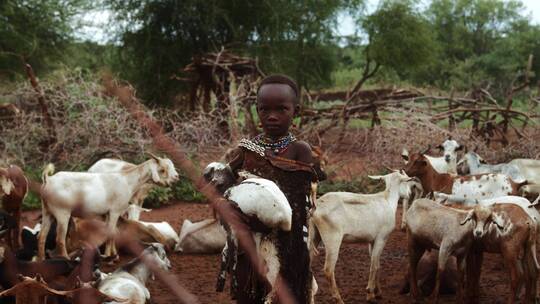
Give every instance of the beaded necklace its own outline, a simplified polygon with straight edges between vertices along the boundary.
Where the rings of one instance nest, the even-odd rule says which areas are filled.
[[[272,140],[272,139],[262,134],[257,135],[253,140],[255,144],[264,148],[265,150],[268,149],[272,151],[276,154],[279,154],[287,149],[289,145],[293,142],[297,140],[293,134],[289,133],[288,134],[276,140]]]

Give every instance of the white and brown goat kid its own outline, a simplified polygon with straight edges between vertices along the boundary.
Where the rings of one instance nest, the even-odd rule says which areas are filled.
[[[65,172],[59,172],[49,177],[47,173],[53,169],[45,169],[43,176],[43,185],[41,189],[42,207],[42,227],[39,237],[39,243],[38,258],[43,259],[45,255],[45,242],[53,217],[57,223],[57,249],[63,257],[68,257],[65,242],[69,219],[74,211],[81,215],[107,215],[107,227],[110,232],[115,232],[118,219],[126,210],[135,193],[144,185],[151,181],[153,183],[166,186],[169,182],[168,178],[170,167],[157,159],[153,158],[139,165],[121,172],[109,173]],[[112,237],[107,243],[105,254],[109,256],[117,254]]]
[[[437,303],[439,294],[440,282],[440,277],[445,268],[450,256],[455,256],[457,260],[458,277],[457,288],[457,302],[463,303],[463,282],[466,259],[474,239],[481,239],[487,231],[492,222],[498,224],[489,207],[478,205],[468,211],[456,209],[441,205],[429,199],[419,199],[414,201],[406,215],[407,221],[407,233],[409,264],[409,282],[412,296],[416,301],[419,297],[417,274],[418,263],[426,250],[434,249],[439,250],[437,272],[434,290],[430,297],[432,303]]]
[[[395,227],[397,206],[399,198],[400,185],[410,180],[408,176],[399,172],[395,172],[382,176],[370,176],[371,179],[383,179],[387,187],[384,191],[373,194],[360,194],[344,192],[331,192],[319,197],[317,209],[313,213],[309,226],[310,252],[314,254],[319,241],[321,239],[326,249],[324,272],[331,285],[332,296],[338,303],[343,303],[335,278],[335,266],[338,258],[339,250],[342,242],[355,243],[368,243],[370,248],[371,261],[367,291],[367,301],[373,301],[382,294],[379,281],[380,257],[389,236]]]
[[[477,200],[487,199],[501,196],[516,195],[519,193],[519,188],[528,182],[517,183],[507,176],[502,174],[485,174],[469,176],[459,176],[448,174],[443,174],[436,172],[426,157],[420,153],[410,154],[410,159],[404,171],[410,176],[419,178],[421,182],[424,193],[440,192],[453,201],[462,201],[466,203],[473,203]]]

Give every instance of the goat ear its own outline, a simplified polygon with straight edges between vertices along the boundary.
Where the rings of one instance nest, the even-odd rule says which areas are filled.
[[[160,160],[160,158],[154,154],[150,152],[148,152],[146,153],[152,157],[150,158],[152,158],[158,161]]]
[[[155,167],[153,163],[150,167],[152,180],[156,183],[158,183],[162,180],[161,179],[157,170],[156,165]]]
[[[444,147],[442,145],[438,145],[436,148],[442,151],[443,149],[444,151]]]
[[[503,218],[496,214],[492,214],[492,218],[491,216],[492,221],[500,230],[504,230],[504,223]]]
[[[4,194],[9,195],[14,187],[14,186],[13,182],[9,179],[3,176],[0,176],[0,185],[1,189]]]
[[[467,214],[467,215],[464,220],[460,222],[460,225],[464,225],[466,223],[470,220],[472,220],[473,214],[474,214],[474,210],[470,210]]]
[[[371,176],[373,175],[368,175],[369,178],[375,180],[379,180],[383,178],[385,176],[377,175]]]
[[[408,162],[409,160],[409,154],[408,150],[404,148],[401,153],[401,156],[405,162]]]
[[[459,145],[455,150],[456,151],[460,151],[464,149],[464,146],[463,145]]]

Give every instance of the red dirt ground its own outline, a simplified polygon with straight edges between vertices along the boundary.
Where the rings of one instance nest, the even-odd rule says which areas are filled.
[[[173,266],[172,271],[177,277],[180,283],[192,293],[196,295],[202,303],[234,303],[229,299],[228,287],[224,293],[218,293],[214,291],[219,262],[219,255],[185,255],[170,253],[169,258]],[[369,268],[369,259],[367,246],[359,244],[343,244],[340,253],[340,257],[337,263],[336,277],[342,295],[346,303],[365,303],[365,290]],[[381,258],[381,279],[383,298],[378,303],[410,303],[411,298],[407,295],[400,295],[398,292],[402,284],[407,263],[405,233],[397,229],[391,235]],[[481,303],[504,303],[509,289],[506,272],[501,258],[497,255],[486,254],[481,284]],[[170,206],[163,207],[142,215],[142,220],[151,221],[167,221],[178,231],[184,219],[188,218],[193,221],[201,220],[210,216],[208,208],[204,204],[178,203]],[[314,270],[319,286],[319,292],[316,297],[317,303],[333,303],[329,293],[328,285],[323,275],[324,249],[314,262]],[[180,303],[167,288],[158,281],[150,281],[149,288],[152,298],[154,304]],[[34,220],[38,212],[25,212],[23,216],[23,221],[26,225]],[[454,296],[442,296],[440,303],[454,303]],[[397,220],[399,224],[401,212],[399,210]]]

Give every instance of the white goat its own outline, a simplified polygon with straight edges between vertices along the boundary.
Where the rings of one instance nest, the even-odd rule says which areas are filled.
[[[44,171],[43,185],[41,190],[42,198],[42,229],[39,236],[39,258],[43,260],[45,253],[45,240],[50,228],[53,216],[57,223],[57,248],[63,257],[67,257],[65,241],[69,220],[73,211],[77,211],[84,215],[107,215],[107,227],[110,232],[115,232],[118,217],[125,212],[133,196],[142,186],[150,181],[162,185],[168,185],[168,177],[169,165],[158,159],[151,159],[141,164],[118,173],[59,172],[52,176],[48,177],[48,170]],[[117,253],[112,239],[107,242],[105,254],[110,256]]]
[[[187,219],[183,223],[180,231],[179,240],[174,251],[185,253],[218,253],[222,251],[226,242],[226,232],[216,219],[205,219],[205,220],[193,223]]]
[[[442,157],[436,157],[425,155],[428,160],[437,173],[442,173],[457,174],[457,152],[463,149],[463,146],[459,145],[456,141],[451,139],[447,139],[442,144],[437,147],[444,152]],[[401,155],[407,165],[409,159],[409,152],[404,148]],[[421,154],[428,153],[426,151]]]
[[[441,205],[429,199],[418,199],[413,202],[406,215],[408,248],[410,272],[409,277],[412,297],[417,300],[419,296],[417,281],[417,265],[426,250],[435,249],[439,250],[438,265],[435,286],[430,299],[434,304],[438,301],[440,281],[440,275],[444,271],[448,258],[453,255],[457,258],[458,279],[457,288],[457,303],[463,303],[463,276],[466,257],[473,242],[473,238],[481,238],[488,231],[483,229],[495,218],[491,216],[491,211],[485,206],[478,205],[469,211],[456,209]]]
[[[168,270],[172,267],[166,255],[163,245],[156,243],[152,243],[150,247],[146,248],[139,257],[133,260],[116,270],[112,273],[104,277],[97,287],[99,291],[107,295],[119,298],[127,299],[127,303],[134,304],[146,304],[150,298],[150,294],[145,285],[147,280],[153,274],[145,263],[155,263],[156,266],[164,270]],[[118,303],[116,302],[107,302],[110,303]]]
[[[482,158],[477,153],[473,152],[469,152],[464,155],[464,157],[459,161],[458,165],[462,163],[466,163],[470,175],[473,175],[489,173],[498,173],[506,175],[511,178],[515,182],[520,183],[525,181],[525,179],[517,166],[510,164],[504,163],[492,165],[484,163]]]
[[[98,161],[91,166],[87,171],[94,173],[104,173],[121,172],[124,170],[136,167],[136,165],[122,160],[116,159],[109,159],[105,158]],[[152,157],[159,161],[164,165],[168,167],[167,172],[166,182],[170,184],[178,180],[178,174],[175,169],[174,165],[170,159],[166,158],[162,158],[152,155]],[[133,205],[134,204],[141,207],[150,190],[154,187],[154,183],[148,183],[141,186],[139,190],[134,195],[131,201]],[[138,218],[132,218],[128,216],[128,219],[134,220],[138,220]]]
[[[367,292],[367,300],[372,301],[381,295],[379,279],[380,257],[389,235],[395,227],[397,205],[399,198],[399,191],[401,183],[409,181],[409,177],[399,172],[395,172],[382,176],[369,176],[373,179],[381,179],[385,181],[386,187],[384,191],[374,194],[360,194],[344,192],[330,192],[320,197],[318,201],[318,207],[313,213],[309,227],[310,250],[313,255],[317,246],[319,236],[324,244],[326,251],[324,270],[326,276],[331,285],[332,296],[338,303],[343,303],[335,279],[335,267],[342,242],[357,243],[368,243],[370,248],[371,262]]]

